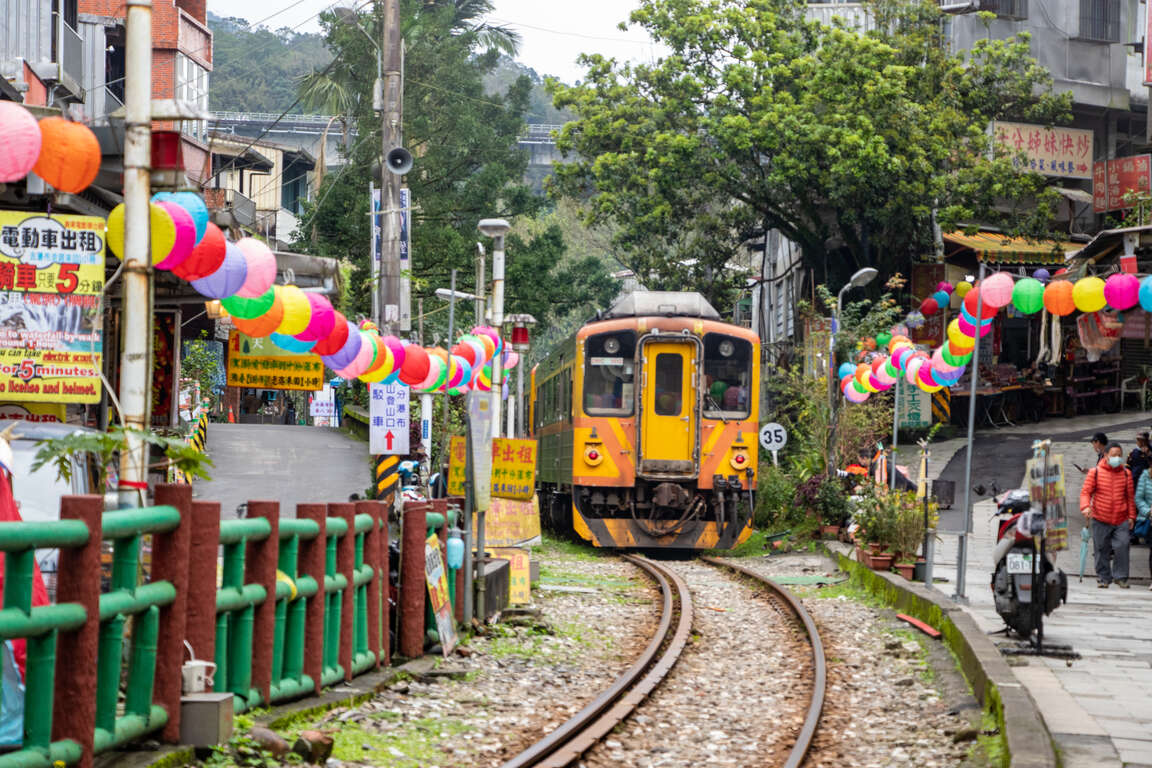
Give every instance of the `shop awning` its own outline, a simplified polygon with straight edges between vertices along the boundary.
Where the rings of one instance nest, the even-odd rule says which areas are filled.
[[[943,234],[943,238],[949,247],[947,256],[951,256],[962,250],[974,250],[980,260],[993,263],[1033,264],[1042,265],[1063,264],[1067,254],[1079,250],[1083,244],[1049,239],[1039,240],[1029,240],[988,231],[980,231],[971,235],[958,231]]]

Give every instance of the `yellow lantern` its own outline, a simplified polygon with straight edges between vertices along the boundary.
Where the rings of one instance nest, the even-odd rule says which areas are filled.
[[[281,297],[284,310],[282,320],[275,333],[290,336],[295,336],[307,328],[311,319],[311,304],[302,290],[295,285],[286,285],[281,292]]]
[[[1073,301],[1076,309],[1084,313],[1096,312],[1106,307],[1105,288],[1105,281],[1097,277],[1086,277],[1076,282],[1073,287]]]

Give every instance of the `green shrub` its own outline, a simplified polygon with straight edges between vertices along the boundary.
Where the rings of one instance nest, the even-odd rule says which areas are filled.
[[[785,471],[770,464],[761,464],[755,512],[753,522],[756,528],[762,530],[776,530],[789,527],[804,517],[804,512],[795,506],[796,483]]]

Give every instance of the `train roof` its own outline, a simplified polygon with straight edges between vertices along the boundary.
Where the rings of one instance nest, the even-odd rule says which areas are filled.
[[[721,321],[720,315],[699,292],[658,291],[636,291],[623,296],[608,310],[599,314],[596,320],[605,320],[619,318],[655,316],[700,318]]]

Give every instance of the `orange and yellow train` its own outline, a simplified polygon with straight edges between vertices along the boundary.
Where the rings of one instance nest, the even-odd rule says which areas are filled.
[[[731,548],[748,537],[756,480],[760,361],[758,337],[746,328],[725,323],[700,294],[680,292],[638,292],[627,295],[562,343],[532,371],[529,413],[532,432],[539,442],[538,489],[544,526],[556,531],[573,533],[599,547],[689,549]]]

